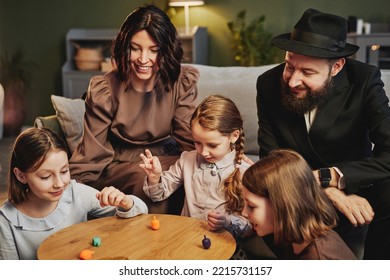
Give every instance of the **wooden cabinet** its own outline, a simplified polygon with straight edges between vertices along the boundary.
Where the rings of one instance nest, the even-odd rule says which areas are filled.
[[[114,38],[119,30],[113,29],[70,29],[66,36],[66,56],[67,60],[62,68],[63,96],[70,98],[80,98],[88,89],[89,82],[92,76],[103,74],[102,69],[90,70],[81,70],[76,67],[75,58],[78,47],[95,48],[103,48],[104,57],[108,58],[110,57],[111,45]],[[179,31],[183,44],[183,48],[184,54],[183,59],[183,63],[207,64],[208,60],[208,47],[207,28],[203,27],[194,27],[190,34],[184,34]]]
[[[348,34],[347,38],[347,42],[353,44],[357,45],[360,47],[358,52],[353,56],[356,59],[376,66],[382,69],[390,69],[390,33],[373,33],[369,34]]]

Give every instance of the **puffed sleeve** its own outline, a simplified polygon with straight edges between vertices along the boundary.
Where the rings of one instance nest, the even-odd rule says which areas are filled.
[[[91,79],[85,102],[86,110],[84,117],[84,133],[82,139],[73,154],[70,160],[70,167],[72,178],[84,183],[88,183],[97,180],[104,169],[113,159],[114,153],[112,146],[108,138],[108,132],[113,118],[111,94],[108,82],[103,76],[96,76]]]
[[[182,71],[178,81],[175,86],[174,90],[178,96],[177,106],[174,114],[173,127],[173,131],[172,133],[174,138],[179,145],[182,151],[189,151],[194,149],[194,145],[191,133],[190,126],[190,122],[191,118],[196,106],[196,100],[198,93],[197,87],[197,83],[199,79],[199,70],[192,66],[186,65],[182,67]]]

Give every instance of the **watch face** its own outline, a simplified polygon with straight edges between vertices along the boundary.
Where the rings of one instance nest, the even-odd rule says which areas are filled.
[[[330,169],[328,168],[322,168],[318,171],[320,171],[320,178],[323,179],[330,179],[331,177]]]

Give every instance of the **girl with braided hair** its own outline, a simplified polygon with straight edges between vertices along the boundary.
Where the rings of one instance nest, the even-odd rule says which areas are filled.
[[[203,100],[196,109],[191,119],[191,131],[196,150],[182,153],[180,159],[166,171],[162,171],[158,157],[152,155],[149,150],[145,150],[145,154],[140,154],[143,162],[140,166],[146,171],[146,176],[143,189],[148,196],[154,201],[160,201],[167,198],[180,187],[184,185],[185,199],[181,214],[184,216],[188,216],[208,221],[209,229],[215,231],[224,228],[231,232],[236,237],[246,237],[251,231],[251,223],[240,214],[244,205],[241,192],[241,176],[249,166],[244,160],[244,141],[243,120],[237,107],[230,99],[217,95],[211,95]]]

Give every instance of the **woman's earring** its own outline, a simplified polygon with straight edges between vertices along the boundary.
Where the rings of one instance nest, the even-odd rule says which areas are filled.
[[[236,144],[232,142],[230,144],[231,150],[234,150],[236,146]]]

